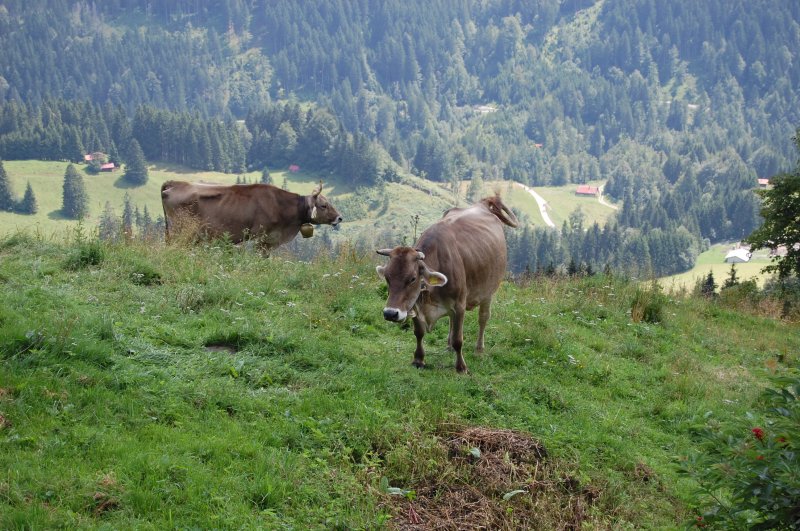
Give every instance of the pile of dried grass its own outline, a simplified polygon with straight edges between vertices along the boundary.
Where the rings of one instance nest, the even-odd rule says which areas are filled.
[[[545,448],[528,434],[519,431],[476,427],[446,426],[439,434],[448,458],[436,475],[419,481],[408,488],[413,489],[413,496],[387,495],[385,502],[392,514],[391,527],[404,530],[438,529],[445,530],[483,529],[578,529],[588,517],[588,508],[598,496],[597,490],[583,487],[573,476],[562,471],[557,463],[549,462]]]

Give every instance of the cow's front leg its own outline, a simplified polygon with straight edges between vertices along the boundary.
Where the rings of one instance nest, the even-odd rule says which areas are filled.
[[[455,308],[451,316],[452,332],[452,346],[456,356],[456,370],[460,373],[466,373],[468,370],[462,354],[463,338],[463,326],[465,310],[463,306]]]
[[[414,332],[417,343],[413,361],[412,360],[412,365],[418,368],[424,368],[424,358],[425,354],[423,346],[423,339],[426,332],[427,325],[418,317],[413,318]]]

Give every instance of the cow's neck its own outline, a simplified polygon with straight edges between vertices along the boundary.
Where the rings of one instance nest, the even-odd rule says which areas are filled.
[[[312,208],[311,201],[314,199],[310,196],[298,195],[298,209],[300,220],[300,224],[311,223],[312,219],[311,212],[312,214]]]

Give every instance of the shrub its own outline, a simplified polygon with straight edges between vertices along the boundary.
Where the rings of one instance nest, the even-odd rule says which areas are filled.
[[[721,289],[719,297],[720,304],[730,308],[743,309],[749,307],[756,307],[762,298],[756,281],[751,279],[737,283]]]
[[[80,242],[68,256],[65,263],[65,268],[71,270],[78,270],[87,267],[101,264],[104,258],[104,254],[103,249],[99,241]]]
[[[764,391],[761,402],[766,412],[759,416],[748,414],[746,418],[732,424],[711,426],[701,433],[705,440],[701,452],[689,457],[684,463],[682,471],[695,479],[699,485],[697,504],[700,514],[693,523],[700,527],[731,529],[800,529],[800,460],[798,456],[800,437],[800,376],[773,378],[776,388],[769,388]]]
[[[637,286],[631,306],[631,317],[634,322],[660,323],[663,319],[663,308],[667,300],[660,285],[654,281],[651,285],[649,289],[643,289]]]

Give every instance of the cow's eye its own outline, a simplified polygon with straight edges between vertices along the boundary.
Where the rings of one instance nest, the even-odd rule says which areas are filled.
[[[327,209],[327,205],[321,205],[317,208],[323,209]]]
[[[407,281],[407,285],[411,285],[412,284],[416,281],[416,277],[412,277]]]

